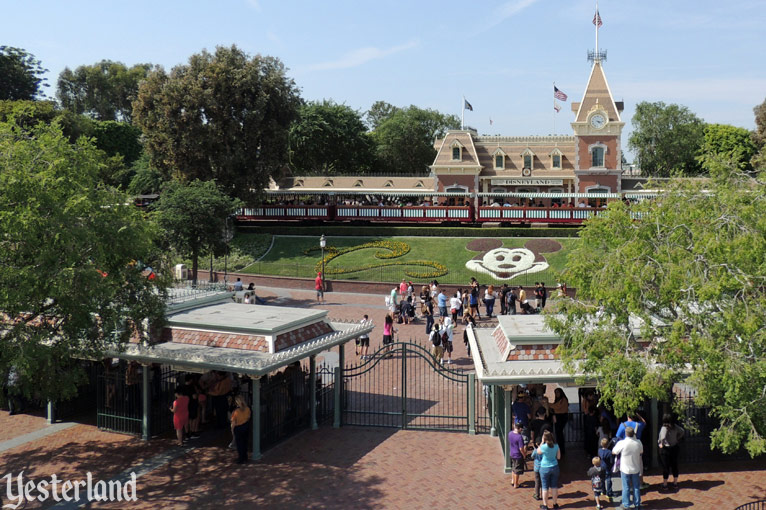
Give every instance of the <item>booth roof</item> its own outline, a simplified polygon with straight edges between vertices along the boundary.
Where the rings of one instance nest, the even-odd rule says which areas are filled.
[[[172,365],[186,371],[197,372],[215,370],[230,372],[258,377],[272,372],[295,362],[329,349],[335,346],[344,344],[364,334],[368,334],[375,328],[373,323],[361,324],[357,322],[331,321],[331,325],[335,331],[321,336],[288,349],[272,354],[257,351],[174,343],[170,342],[153,345],[129,344],[122,350],[114,350],[106,354],[113,357],[146,364],[156,363]]]

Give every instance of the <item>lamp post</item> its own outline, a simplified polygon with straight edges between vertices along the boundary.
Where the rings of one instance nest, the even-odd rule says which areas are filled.
[[[321,250],[322,264],[321,278],[322,286],[322,290],[324,290],[325,268],[324,250],[326,246],[326,239],[324,235],[322,234],[319,242]]]

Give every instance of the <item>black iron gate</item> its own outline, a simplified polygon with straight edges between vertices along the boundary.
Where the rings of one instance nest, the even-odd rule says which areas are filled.
[[[348,365],[340,371],[342,382],[342,424],[355,425],[470,432],[489,432],[489,421],[485,394],[480,384],[476,384],[474,373],[459,366],[438,364],[426,346],[415,343],[400,342],[383,347],[362,363]]]

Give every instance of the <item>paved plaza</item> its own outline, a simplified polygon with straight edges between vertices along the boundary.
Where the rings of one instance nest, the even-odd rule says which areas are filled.
[[[264,508],[413,509],[423,508],[534,509],[540,506],[532,497],[532,474],[524,474],[522,488],[510,488],[510,476],[503,474],[503,457],[497,437],[457,433],[357,427],[330,428],[303,432],[266,452],[260,461],[237,467],[234,452],[225,448],[229,440],[223,432],[210,431],[184,448],[175,447],[169,438],[145,442],[129,436],[100,431],[91,423],[59,423],[49,427],[41,413],[12,416],[0,411],[0,463],[3,474],[23,471],[28,480],[48,478],[55,472],[60,479],[80,480],[90,471],[95,479],[122,479],[132,470],[138,474],[138,502],[129,504],[132,509]],[[766,459],[755,461],[724,461],[712,464],[681,465],[681,489],[671,493],[660,492],[661,476],[657,469],[648,471],[646,481],[652,486],[644,493],[645,509],[695,508],[725,510],[754,499],[766,498]],[[378,326],[371,336],[373,347],[380,345],[385,307],[383,296],[329,293],[325,305],[316,305],[313,290],[257,289],[270,304],[327,308],[331,318],[356,319],[366,312]],[[562,465],[561,508],[595,508],[585,473],[590,464],[584,453],[572,448]],[[424,339],[424,325],[398,325],[401,340]],[[471,365],[459,333],[456,337],[455,367],[470,370]],[[72,504],[55,508],[126,508],[125,503],[94,503],[84,506]],[[26,508],[52,508],[54,502],[30,502]],[[352,343],[346,346],[347,361],[356,359]],[[329,354],[327,361],[332,362],[338,358]]]

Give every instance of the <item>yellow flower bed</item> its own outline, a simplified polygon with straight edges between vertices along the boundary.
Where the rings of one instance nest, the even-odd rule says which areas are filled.
[[[418,266],[431,268],[431,271],[416,271],[405,269],[404,274],[409,277],[417,279],[427,279],[439,277],[448,274],[447,267],[434,261],[422,260],[387,262],[359,266],[351,268],[341,267],[328,267],[330,261],[342,255],[362,249],[373,248],[380,248],[373,254],[376,259],[392,259],[400,257],[409,253],[410,247],[407,243],[396,241],[375,241],[341,249],[331,246],[326,248],[325,258],[316,263],[315,269],[317,272],[321,271],[324,262],[325,275],[343,275],[382,267],[395,266]],[[303,251],[307,255],[319,249],[313,247]]]

